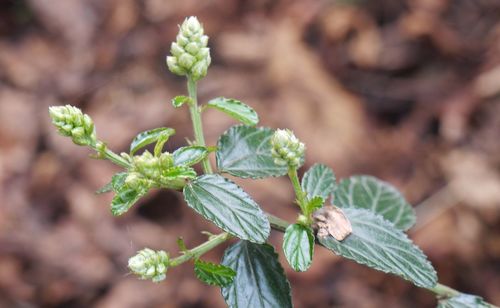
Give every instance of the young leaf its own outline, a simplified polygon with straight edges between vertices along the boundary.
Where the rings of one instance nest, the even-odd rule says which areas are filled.
[[[362,208],[370,210],[381,215],[386,219],[394,223],[396,227],[405,231],[415,224],[416,219],[414,211],[412,207],[405,199],[398,190],[391,185],[372,176],[353,176],[341,181],[335,193],[335,205],[341,208]]]
[[[161,127],[163,128],[157,128],[139,133],[132,142],[130,146],[130,154],[132,155],[138,150],[144,147],[161,139],[165,140],[169,137],[175,134],[175,130],[171,128]]]
[[[118,216],[123,214],[129,210],[139,199],[147,193],[147,189],[143,189],[139,190],[131,188],[124,184],[116,193],[116,194],[112,201],[111,206],[111,211],[113,215]]]
[[[270,234],[270,224],[265,215],[256,203],[251,199],[249,195],[233,182],[217,174],[202,175],[184,187],[184,197],[188,205],[204,217],[225,231],[237,237],[257,243],[264,243]]]
[[[278,260],[278,256],[271,245],[267,244],[256,244],[246,241],[241,241],[228,248],[225,253],[221,263],[233,269],[236,273],[233,283],[227,286],[222,288],[222,294],[226,302],[229,307],[246,307],[259,308],[276,307],[285,308],[292,307],[290,285],[286,277],[283,269]]]
[[[306,271],[312,263],[312,259],[314,250],[315,239],[311,228],[300,224],[292,224],[287,227],[284,235],[283,246],[283,250],[287,260],[291,267],[296,271]]]
[[[487,308],[492,307],[486,303],[481,297],[472,295],[466,294],[461,293],[461,294],[451,297],[452,298],[440,299],[438,302],[437,308]]]
[[[239,125],[241,126],[233,126],[220,137],[218,143],[218,150],[216,154],[218,169],[222,172],[226,172],[234,176],[245,178],[263,178],[273,176],[281,176],[287,174],[288,170],[286,166],[281,166],[274,163],[274,158],[272,157],[270,139],[273,134],[273,130],[266,128],[258,128]]]
[[[324,246],[339,255],[357,262],[387,273],[392,273],[412,282],[419,287],[429,288],[434,287],[437,281],[436,272],[426,257],[418,247],[414,245],[404,232],[398,229],[391,223],[387,221],[381,216],[365,209],[347,208],[343,211],[350,221],[352,228],[352,233],[340,243],[331,236],[323,237],[318,237],[319,242]]]
[[[95,192],[98,194],[114,191],[116,192],[124,183],[127,176],[127,172],[120,172],[112,176],[112,180],[103,187],[97,191]]]
[[[195,261],[194,270],[196,275],[198,279],[209,285],[216,285],[220,287],[226,286],[232,283],[234,278],[236,274],[234,270],[226,266],[219,264],[215,264],[210,262],[206,262],[199,259]]]
[[[233,99],[228,99],[223,97],[219,97],[209,101],[206,105],[206,107],[214,108],[219,110],[225,113],[231,117],[239,121],[244,124],[252,126],[256,125],[259,121],[258,115],[252,108],[245,104],[237,100]]]
[[[309,201],[306,206],[306,214],[310,214],[312,213],[316,210],[322,207],[325,202],[323,198],[319,196],[316,196],[309,200]]]
[[[172,105],[176,108],[178,108],[185,104],[185,103],[189,103],[191,102],[191,98],[186,96],[184,96],[180,95],[182,96],[177,96],[172,99],[171,101]]]
[[[174,165],[178,166],[181,165],[185,165],[190,166],[196,164],[202,160],[208,155],[209,151],[205,147],[199,146],[185,146],[187,147],[182,147],[173,152]]]
[[[304,175],[302,181],[302,188],[307,194],[308,198],[312,198],[316,196],[320,196],[325,200],[332,194],[335,188],[336,180],[334,173],[331,168],[321,164],[314,164]]]

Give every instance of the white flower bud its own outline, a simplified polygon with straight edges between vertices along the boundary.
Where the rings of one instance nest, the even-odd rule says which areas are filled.
[[[168,254],[164,251],[155,251],[146,247],[144,250],[138,251],[136,255],[130,258],[128,262],[128,266],[132,273],[138,275],[142,279],[150,279],[154,282],[160,282],[166,278],[166,274],[169,264],[169,259]]]
[[[297,139],[293,133],[293,132],[287,129],[279,129],[278,128],[271,139],[272,150],[271,148],[272,155],[276,164],[284,166],[287,165],[294,168],[300,167],[303,164],[305,148],[304,144]]]
[[[70,105],[64,106],[55,106],[49,107],[49,113],[53,123],[57,128],[61,135],[71,137],[73,142],[78,145],[94,145],[97,141],[93,121],[88,115],[82,113],[80,109]]]
[[[189,77],[196,81],[202,78],[206,75],[209,66],[211,62],[209,48],[207,48],[208,40],[208,36],[204,35],[204,30],[201,24],[196,17],[187,17],[181,26],[175,42],[172,43],[170,52],[172,56],[168,56],[166,60],[169,70],[175,74]]]

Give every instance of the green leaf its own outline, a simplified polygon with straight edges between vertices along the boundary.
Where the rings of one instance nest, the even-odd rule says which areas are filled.
[[[201,146],[185,146],[187,147],[182,147],[173,152],[174,165],[185,165],[190,166],[195,164],[199,162],[205,158],[209,153],[209,152],[205,147]]]
[[[171,101],[172,105],[176,108],[178,108],[185,104],[185,103],[189,103],[192,101],[190,97],[184,96],[180,95],[182,96],[177,96],[172,99]]]
[[[255,202],[251,199],[249,195],[233,182],[217,174],[202,175],[184,187],[184,197],[188,205],[204,217],[225,231],[237,237],[257,243],[264,243],[270,234],[270,225],[264,213]]]
[[[312,263],[312,259],[314,250],[315,239],[311,228],[300,224],[292,224],[287,227],[284,235],[283,246],[283,250],[287,260],[291,267],[296,271],[306,271]]]
[[[438,302],[437,308],[487,308],[492,307],[485,302],[481,297],[473,295],[465,294],[461,293],[459,295],[444,299],[440,299]]]
[[[232,283],[235,276],[236,276],[236,272],[232,269],[226,266],[203,261],[199,259],[195,261],[194,271],[198,279],[209,285],[216,285],[222,287],[226,286]]]
[[[96,194],[101,194],[106,193],[112,191],[113,191],[113,189],[112,182],[110,182],[108,183],[101,188],[96,191]]]
[[[231,117],[239,121],[244,124],[252,126],[256,125],[259,121],[258,115],[252,108],[245,104],[237,100],[233,99],[228,99],[223,97],[219,97],[209,101],[206,105],[206,107],[214,108],[225,113]]]
[[[278,256],[273,247],[268,244],[256,244],[246,241],[241,241],[227,249],[222,260],[222,264],[231,268],[236,271],[236,275],[232,284],[222,288],[222,294],[226,302],[229,307],[246,307],[259,308],[276,307],[285,308],[292,307],[290,285],[286,277],[283,269],[278,260]]]
[[[316,210],[322,207],[325,202],[325,201],[322,197],[318,196],[316,196],[309,200],[309,201],[306,205],[306,213],[304,214],[308,215],[312,213]]]
[[[115,196],[112,201],[111,206],[111,211],[113,215],[118,216],[123,214],[129,210],[139,199],[147,193],[148,189],[136,189],[132,188],[125,184],[117,191]]]
[[[416,221],[415,213],[411,205],[405,199],[399,191],[391,185],[374,177],[361,175],[362,176],[353,176],[341,181],[335,193],[335,205],[341,208],[362,208],[370,210],[382,216],[396,225],[400,230],[408,230]]]
[[[175,134],[175,129],[169,128],[161,127],[163,128],[157,128],[139,133],[132,142],[130,146],[130,154],[132,155],[138,150],[144,147],[161,139],[165,141],[171,136]]]
[[[314,164],[304,175],[302,181],[302,189],[307,193],[307,197],[311,199],[316,196],[321,196],[325,201],[332,194],[335,188],[336,179],[334,173],[331,168],[321,164]]]
[[[112,191],[116,191],[123,185],[128,174],[125,172],[120,172],[112,176],[112,180],[103,187],[97,191],[95,192],[98,194],[104,193]]]
[[[398,229],[391,223],[387,221],[380,216],[368,210],[352,208],[347,208],[343,210],[350,221],[353,231],[347,238],[340,242],[330,236],[324,237],[318,237],[319,242],[324,246],[339,255],[357,262],[387,273],[392,273],[412,282],[419,287],[430,288],[436,284],[437,278],[435,270],[420,249],[414,245],[404,232]]]
[[[233,126],[220,137],[218,143],[218,150],[216,154],[218,169],[222,172],[226,172],[232,175],[243,178],[263,178],[273,176],[282,176],[287,174],[288,170],[286,166],[281,166],[274,163],[274,159],[271,154],[271,148],[270,139],[273,134],[273,130],[266,128],[258,128],[239,125],[241,126]]]

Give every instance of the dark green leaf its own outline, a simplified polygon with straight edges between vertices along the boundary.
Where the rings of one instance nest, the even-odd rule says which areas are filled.
[[[202,175],[184,187],[184,197],[189,206],[204,217],[212,222],[225,231],[237,237],[254,242],[261,243],[265,242],[269,235],[270,231],[270,224],[265,215],[256,203],[251,199],[249,195],[233,182],[217,174]]]
[[[323,198],[319,196],[316,196],[309,200],[309,201],[306,206],[306,213],[307,215],[312,213],[316,210],[322,207],[325,202]]]
[[[226,266],[203,261],[199,259],[195,261],[194,271],[198,279],[204,282],[209,285],[216,285],[222,287],[226,286],[232,283],[234,278],[236,274],[234,270]]]
[[[226,250],[222,262],[222,264],[231,268],[237,273],[232,284],[222,288],[222,294],[228,306],[238,308],[246,307],[259,308],[277,307],[284,308],[292,307],[290,286],[283,269],[278,260],[278,256],[271,245],[267,244],[256,244],[246,241],[240,241]]]
[[[111,206],[111,211],[113,215],[118,216],[123,214],[129,210],[139,199],[147,193],[147,189],[136,189],[129,187],[125,184],[117,191],[115,196],[112,201]]]
[[[288,170],[287,166],[281,166],[274,163],[274,159],[271,154],[271,148],[270,139],[273,134],[273,130],[266,128],[258,128],[246,126],[233,126],[221,136],[218,142],[218,150],[216,156],[218,169],[222,172],[226,172],[237,177],[248,178],[263,178],[273,176],[281,176],[287,174]]]
[[[284,235],[283,246],[283,250],[287,260],[291,267],[296,271],[306,271],[312,263],[312,259],[314,250],[314,241],[315,241],[312,229],[310,227],[299,224],[292,224],[287,227]]]
[[[335,205],[341,208],[364,208],[379,214],[396,225],[400,230],[407,230],[414,225],[416,219],[414,211],[412,207],[405,199],[398,190],[388,183],[371,176],[353,176],[341,181],[335,193]]]
[[[307,194],[308,198],[312,198],[316,196],[321,196],[325,201],[332,194],[335,188],[336,179],[332,169],[324,165],[320,164],[314,164],[304,175],[302,181],[302,188]]]
[[[157,128],[140,133],[135,137],[130,146],[130,150],[131,156],[138,150],[144,147],[161,139],[164,140],[176,133],[175,130],[170,128],[161,127],[163,128]]]
[[[97,191],[95,192],[98,194],[104,193],[112,191],[117,191],[124,183],[127,176],[127,172],[121,172],[114,175],[113,174],[112,180],[103,187]]]
[[[173,98],[171,102],[174,107],[177,108],[181,107],[182,105],[186,103],[190,103],[191,102],[191,98],[186,96],[177,96]]]
[[[380,216],[368,210],[353,208],[347,208],[343,211],[350,221],[352,228],[352,233],[347,238],[340,242],[330,236],[324,237],[318,237],[319,242],[327,248],[339,255],[384,272],[398,275],[420,287],[431,288],[436,284],[437,278],[436,273],[432,266],[420,249],[414,245],[404,232],[398,229],[391,223],[387,221]]]
[[[244,124],[253,126],[257,124],[259,120],[257,113],[253,109],[247,105],[237,100],[233,99],[228,99],[223,97],[219,97],[209,101],[206,106],[208,107],[217,109],[223,112]]]
[[[487,308],[492,307],[485,302],[481,297],[467,294],[462,294],[462,293],[458,295],[450,298],[444,299],[439,300],[437,307],[440,308]]]
[[[185,146],[187,147],[182,147],[173,152],[174,165],[186,165],[190,166],[195,164],[199,162],[205,158],[209,154],[208,150],[204,147],[200,146]]]

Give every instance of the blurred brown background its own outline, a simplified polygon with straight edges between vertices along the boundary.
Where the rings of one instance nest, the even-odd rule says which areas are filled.
[[[169,101],[173,96],[186,93],[184,81],[168,72],[163,60],[184,16],[198,15],[209,35],[213,61],[208,76],[198,86],[201,101],[220,95],[240,99],[258,110],[263,126],[292,128],[308,147],[306,168],[317,161],[330,165],[341,178],[358,172],[375,175],[396,185],[416,208],[419,221],[410,233],[438,269],[440,281],[464,292],[476,293],[499,306],[500,300],[500,0],[271,1],[267,0],[228,1],[104,0],[2,0],[0,8],[0,307],[223,307],[219,289],[198,283],[189,264],[169,271],[167,281],[155,284],[127,275],[126,261],[135,251],[146,246],[177,253],[176,238],[181,235],[191,248],[206,239],[201,230],[217,231],[184,204],[180,192],[154,191],[122,217],[112,217],[109,211],[110,196],[93,194],[118,170],[108,162],[88,159],[90,152],[57,135],[48,118],[47,106],[69,103],[80,107],[94,119],[99,137],[117,151],[124,151],[137,132],[159,126],[175,127],[178,133],[168,144],[169,151],[183,144],[192,133],[186,109],[174,110]],[[295,273],[283,262],[292,284],[295,307],[434,307],[433,295],[395,277],[389,276],[338,258],[322,248],[317,248],[313,267],[306,273]],[[267,211],[288,219],[295,218],[291,187],[285,179],[238,181]],[[211,145],[233,121],[211,110],[203,117],[208,141]],[[272,233],[271,242],[281,247],[281,233]],[[207,258],[219,261],[223,246]]]

